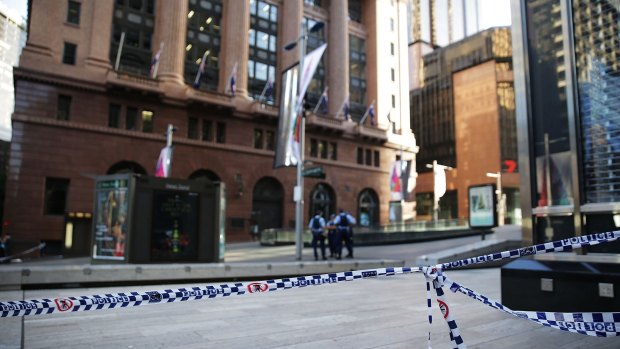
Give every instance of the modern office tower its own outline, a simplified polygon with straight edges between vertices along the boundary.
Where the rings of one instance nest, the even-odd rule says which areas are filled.
[[[478,0],[408,0],[408,11],[410,15],[408,19],[410,80],[409,90],[421,87],[423,64],[422,56],[437,48],[446,46],[452,43],[459,41],[480,31]]]
[[[450,44],[461,40],[466,37],[477,33],[480,29],[478,17],[478,0],[409,0],[408,4],[411,15],[409,19],[409,43],[421,41],[428,43],[434,46],[446,46]]]
[[[10,9],[4,4],[0,2],[0,141],[10,141],[11,137],[11,115],[13,111],[14,101],[13,67],[17,65],[20,53],[26,42],[26,30],[24,21],[15,11]]]
[[[438,219],[468,219],[468,187],[474,185],[496,183],[496,178],[487,177],[487,173],[501,173],[502,190],[506,197],[506,223],[518,223],[520,215],[518,193],[517,152],[510,28],[491,28],[443,48],[438,48],[423,56],[420,87],[411,91],[411,124],[420,148],[417,158],[417,170],[418,176],[416,192],[417,213],[419,219],[431,219],[434,215],[434,187],[433,162],[453,169],[446,172],[447,191],[440,201]]]
[[[273,168],[277,135],[282,73],[299,61],[299,50],[285,51],[284,46],[300,37],[302,25],[309,29],[317,22],[326,23],[322,30],[308,34],[307,53],[323,43],[329,44],[306,95],[305,167],[321,167],[326,178],[304,178],[304,221],[318,208],[328,214],[342,208],[361,218],[369,226],[388,223],[390,203],[390,171],[396,158],[415,162],[416,143],[409,124],[406,0],[362,1],[180,0],[105,0],[56,2],[32,0],[29,38],[15,73],[16,109],[13,118],[14,133],[7,186],[6,211],[15,244],[45,241],[51,250],[63,245],[65,220],[79,218],[83,224],[75,224],[73,234],[91,234],[93,204],[94,176],[127,172],[153,176],[160,149],[167,143],[164,134],[169,124],[174,126],[171,177],[224,182],[227,189],[225,227],[228,241],[250,240],[250,224],[258,224],[260,229],[293,227],[295,216],[293,191],[296,181],[295,168]],[[328,96],[327,109],[313,110],[325,88]],[[413,203],[404,202],[404,216],[413,216]],[[372,103],[375,115],[360,122]],[[344,102],[348,102],[350,118],[343,118]],[[231,80],[236,80],[232,94]]]
[[[620,144],[618,140],[620,129],[620,117],[617,112],[620,105],[620,2],[601,0],[529,0],[524,2],[512,0],[516,99],[523,216],[523,240],[527,243],[537,243],[606,231],[617,230],[620,225],[618,210],[620,199]],[[590,247],[585,252],[620,252],[619,243]]]
[[[512,0],[514,81],[515,86],[522,216],[522,238],[524,246],[560,240],[566,241],[589,240],[582,236],[617,231],[620,226],[620,162],[620,144],[618,140],[620,129],[620,73],[618,60],[620,51],[620,1],[602,0]],[[620,242],[616,241],[556,253],[535,255],[530,259],[519,259],[502,268],[502,303],[514,309],[544,309],[551,312],[581,312],[614,311],[620,309],[619,295],[612,290],[620,279],[618,257],[620,250]]]

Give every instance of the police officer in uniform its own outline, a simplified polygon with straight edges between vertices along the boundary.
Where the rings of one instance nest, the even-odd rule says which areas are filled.
[[[341,259],[342,247],[342,242],[344,239],[348,253],[346,257],[349,258],[353,258],[353,234],[352,225],[356,225],[356,219],[351,215],[347,213],[342,209],[340,209],[338,214],[332,223],[336,226],[335,249],[336,247],[336,259]]]

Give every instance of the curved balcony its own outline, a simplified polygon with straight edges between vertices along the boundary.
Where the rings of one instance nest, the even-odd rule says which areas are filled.
[[[363,125],[356,125],[355,128],[355,134],[359,137],[366,140],[373,142],[383,143],[387,142],[388,138],[387,134],[387,130],[381,129],[375,127],[371,127]]]
[[[308,113],[306,116],[306,129],[318,129],[324,131],[330,132],[341,133],[345,132],[346,128],[344,124],[343,120],[330,117],[326,116],[320,116],[313,113]]]
[[[158,94],[163,94],[163,90],[159,87],[159,81],[155,79],[151,79],[150,77],[126,71],[119,71],[109,70],[106,79],[106,83],[108,87],[120,87],[128,89],[131,89]]]

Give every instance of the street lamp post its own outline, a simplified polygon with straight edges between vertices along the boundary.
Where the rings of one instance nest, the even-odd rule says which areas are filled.
[[[501,170],[496,173],[486,173],[486,177],[497,178],[497,186],[496,190],[497,200],[497,206],[496,208],[498,216],[498,225],[503,227],[505,219],[504,208],[505,208],[504,195],[502,191]]]
[[[295,237],[296,251],[296,260],[302,260],[302,249],[303,243],[302,239],[303,223],[303,184],[304,151],[305,129],[305,119],[303,116],[303,96],[298,96],[295,109],[297,114],[301,119],[299,150],[296,175],[297,179],[297,184],[294,189],[294,199],[296,203]],[[319,30],[324,26],[324,22],[317,22],[307,31],[303,21],[300,24],[301,35],[298,39],[288,44],[283,48],[286,50],[293,50],[299,43],[300,47],[299,51],[300,53],[298,75],[298,93],[301,93],[302,87],[302,72],[304,65],[304,61],[307,37],[308,32],[315,32]]]

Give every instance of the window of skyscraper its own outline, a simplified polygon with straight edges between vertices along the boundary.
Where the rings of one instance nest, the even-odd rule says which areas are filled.
[[[108,127],[114,128],[118,128],[120,127],[120,123],[121,107],[119,104],[115,104],[111,103],[110,105],[109,103]]]
[[[618,6],[609,1],[590,1],[576,0],[572,2],[573,12],[574,43],[580,125],[581,129],[581,146],[583,153],[584,203],[607,203],[620,201],[620,138],[620,118],[618,112],[620,104],[620,23]],[[588,218],[588,224],[592,224],[595,220],[593,216]],[[603,217],[599,216],[596,220],[602,223]],[[608,221],[612,221],[611,217],[606,217]]]
[[[254,132],[254,148],[258,149],[262,149],[263,147],[263,130],[259,129],[255,129]]]
[[[321,0],[304,0],[304,4],[311,6],[317,7],[321,7]]]
[[[310,139],[310,157],[318,157],[318,140],[313,138],[314,139]]]
[[[275,148],[275,135],[273,131],[271,131],[267,130],[265,133],[265,149],[270,150],[274,150]]]
[[[205,141],[209,142],[213,140],[213,122],[209,120],[202,120],[202,140]]]
[[[348,12],[350,20],[361,23],[362,17],[362,5],[361,0],[348,0]]]
[[[76,57],[77,45],[71,43],[65,42],[64,44],[64,48],[62,61],[64,64],[75,65],[76,61]]]
[[[80,19],[81,3],[80,3],[76,1],[69,0],[68,3],[67,17],[66,21],[69,23],[79,25],[80,23]]]
[[[221,32],[222,4],[221,0],[202,0],[200,1],[189,1],[188,10],[187,28],[185,52],[185,65],[184,76],[187,83],[192,85],[196,88],[201,88],[209,90],[216,90],[219,82],[219,59],[221,43]]]
[[[218,122],[216,126],[216,142],[219,143],[225,143],[226,137],[226,124],[222,122]]]
[[[144,132],[149,133],[153,131],[154,121],[154,115],[153,111],[147,110],[142,110],[141,114],[142,130]]]
[[[330,142],[328,145],[328,158],[331,160],[337,160],[337,143],[334,142]]]
[[[350,95],[350,108],[351,118],[355,121],[359,120],[365,111],[367,106],[366,93],[366,44],[364,39],[353,35],[349,35],[349,69],[350,85],[349,89]]]
[[[70,118],[70,112],[72,100],[72,97],[67,95],[58,95],[57,103],[57,119],[60,120],[69,120]]]
[[[198,119],[195,117],[189,117],[188,122],[188,130],[187,137],[191,139],[198,139]]]
[[[276,82],[275,77],[277,52],[278,14],[278,7],[263,1],[257,0],[250,0],[250,7],[249,55],[248,66],[248,95],[256,100],[259,99],[269,80],[273,82],[274,96],[275,94]],[[274,103],[267,99],[266,103]]]
[[[127,130],[136,130],[137,122],[137,118],[138,112],[137,108],[131,107],[127,107],[126,112],[126,119],[125,126]]]
[[[114,8],[114,15],[112,21],[112,39],[110,43],[109,57],[111,62],[116,62],[116,57],[120,47],[121,38],[124,32],[124,40],[118,70],[135,74],[148,76],[150,69],[150,64],[153,53],[151,51],[152,38],[154,27],[154,0],[116,0]]]
[[[44,214],[49,215],[64,215],[66,210],[67,194],[69,189],[70,180],[65,178],[56,178],[46,177],[45,182]]]

